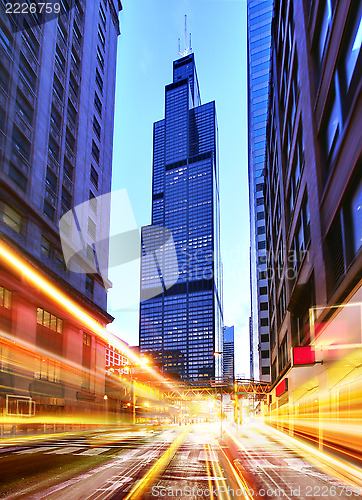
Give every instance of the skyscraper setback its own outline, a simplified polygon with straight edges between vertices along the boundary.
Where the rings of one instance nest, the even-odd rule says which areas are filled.
[[[201,104],[194,54],[189,54],[173,62],[173,82],[165,87],[165,118],[154,123],[153,152],[152,225],[165,227],[173,234],[178,264],[178,282],[169,289],[165,288],[161,272],[164,266],[160,265],[159,279],[163,286],[162,293],[142,301],[142,297],[151,297],[155,281],[146,264],[146,247],[145,238],[151,239],[149,226],[142,228],[142,240],[140,328],[140,348],[142,353],[151,353],[155,361],[161,363],[165,372],[172,373],[185,380],[201,380],[222,375],[222,286],[220,256],[219,187],[218,166],[218,132],[215,108],[215,102]]]

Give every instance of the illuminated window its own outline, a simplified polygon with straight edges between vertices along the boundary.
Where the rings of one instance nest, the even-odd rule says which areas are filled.
[[[91,346],[91,337],[92,339],[91,335],[87,334],[88,333],[83,332],[83,345],[90,346]]]
[[[38,324],[55,331],[60,334],[63,333],[63,320],[59,318],[45,310],[41,308],[37,308],[37,322]]]
[[[1,286],[0,287],[0,307],[5,307],[3,308],[9,309],[11,308],[12,298],[12,292],[9,290]]]

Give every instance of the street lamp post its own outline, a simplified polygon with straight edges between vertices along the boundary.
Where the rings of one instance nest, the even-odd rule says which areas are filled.
[[[135,425],[136,421],[136,400],[135,387],[135,383],[131,372],[131,377],[132,395],[132,424]]]
[[[103,398],[105,402],[105,423],[107,426],[108,420],[108,396],[106,395],[104,395],[104,398]]]
[[[220,387],[220,439],[222,439],[223,433],[223,395],[222,384]],[[222,355],[223,353],[223,351],[214,351],[214,358],[218,353],[218,355]],[[223,383],[223,382],[224,381],[220,382]]]

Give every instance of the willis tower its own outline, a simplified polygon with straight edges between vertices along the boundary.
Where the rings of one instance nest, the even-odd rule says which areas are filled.
[[[162,366],[164,372],[177,378],[189,381],[200,381],[222,376],[222,271],[220,257],[219,180],[218,169],[218,131],[214,101],[201,105],[194,55],[188,48],[185,56],[173,62],[173,82],[165,87],[165,118],[154,123],[153,138],[152,226],[142,227],[140,327],[140,350]],[[172,235],[175,253],[176,277],[172,286],[168,287],[165,279],[171,263],[166,250],[157,253],[157,272],[149,266],[149,249],[157,248],[157,239],[166,232]]]

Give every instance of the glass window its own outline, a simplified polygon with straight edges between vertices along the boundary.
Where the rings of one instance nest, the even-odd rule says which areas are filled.
[[[15,149],[29,162],[30,156],[31,143],[25,138],[18,128],[14,126],[12,136],[12,143]]]
[[[334,82],[334,86],[330,100],[329,113],[326,120],[326,128],[325,132],[327,153],[331,157],[334,151],[340,134],[342,129],[342,115],[340,98],[339,91],[339,86],[338,75],[336,71]]]
[[[93,277],[87,274],[86,277],[86,282],[85,286],[86,290],[87,291],[91,294],[93,294],[94,290],[94,281]]]
[[[104,49],[105,46],[105,37],[103,32],[99,24],[98,26],[98,36],[102,46],[103,46]]]
[[[66,268],[64,258],[62,252],[55,250],[54,255],[54,261],[57,267],[65,271]]]
[[[67,127],[65,141],[67,146],[73,151],[75,150],[75,139],[71,132],[70,132],[68,128]]]
[[[9,168],[9,176],[24,192],[26,191],[28,179],[27,178],[18,168],[13,165],[13,163],[10,163]]]
[[[9,86],[9,84],[10,76],[7,70],[1,65],[0,66],[0,87],[4,89],[7,93]]]
[[[102,104],[100,99],[97,94],[96,92],[95,94],[94,101],[95,107],[101,116],[102,110]]]
[[[56,61],[62,70],[64,71],[65,67],[65,59],[63,54],[61,50],[58,45],[56,46],[55,59]]]
[[[70,193],[63,187],[62,190],[62,203],[67,210],[70,210],[72,205],[72,197]]]
[[[91,192],[93,191],[89,191],[89,203],[90,207],[96,215],[97,211],[97,199],[93,193]]]
[[[99,139],[100,139],[101,133],[101,127],[98,121],[94,115],[93,120],[93,129]]]
[[[347,87],[349,87],[352,78],[357,62],[357,60],[361,50],[362,40],[362,5],[361,5],[354,28],[353,28],[351,40],[347,50],[347,54],[345,62],[346,68],[346,73]]]
[[[76,125],[77,117],[77,112],[69,98],[68,103],[68,107],[67,109],[68,117],[74,125],[75,123]]]
[[[42,235],[41,242],[41,247],[40,245],[41,254],[49,258],[51,257],[51,244],[49,240],[43,236]]]
[[[75,47],[72,47],[71,56],[73,62],[76,69],[77,70],[79,69],[80,65],[80,60],[74,48]]]
[[[32,107],[25,98],[23,94],[18,90],[17,89],[16,102],[16,108],[19,113],[22,117],[24,119],[31,125],[32,125],[33,118],[33,114],[34,112]]]
[[[53,87],[56,93],[61,100],[63,99],[63,87],[56,75],[54,75],[54,78]]]
[[[96,236],[96,225],[93,220],[89,217],[88,218],[88,232],[94,239]]]
[[[75,23],[73,26],[73,37],[80,45],[82,38],[81,34],[79,30],[79,29]]]
[[[61,20],[61,18],[58,18],[58,32],[61,38],[63,39],[64,43],[67,43],[67,35],[68,37],[67,31],[65,27],[62,23]]]
[[[92,154],[95,159],[96,159],[98,163],[100,158],[100,153],[99,149],[94,141],[92,141]]]
[[[99,177],[97,172],[92,165],[91,169],[90,178],[95,187],[98,188],[98,181]]]
[[[97,59],[102,70],[104,69],[104,59],[99,47],[97,47]]]
[[[8,52],[11,52],[13,41],[12,37],[11,35],[2,22],[0,22],[0,46]]]
[[[74,169],[73,167],[67,158],[64,158],[64,172],[67,177],[71,180],[73,180],[73,173]]]
[[[78,97],[79,87],[72,73],[70,73],[70,78],[69,83],[70,87],[74,93],[76,97]]]
[[[104,27],[106,27],[106,15],[102,6],[103,5],[100,5],[99,10],[99,14]]]
[[[36,79],[37,81],[36,75],[27,61],[23,55],[24,54],[20,54],[19,71],[22,76],[26,82],[30,87],[33,90],[35,90],[36,84]]]
[[[320,26],[321,26],[320,31],[318,43],[318,52],[319,60],[321,61],[323,57],[324,52],[326,43],[330,28],[332,17],[332,7],[331,0],[326,0],[324,7],[321,21]]]
[[[103,80],[97,68],[96,70],[96,83],[102,93],[103,90]]]
[[[12,294],[13,293],[9,290],[1,286],[0,287],[0,307],[5,307],[3,308],[9,309],[11,308]]]
[[[359,184],[358,188],[352,199],[351,206],[352,218],[353,232],[353,236],[354,250],[356,255],[362,244],[362,180]]]
[[[54,106],[52,107],[51,116],[51,122],[54,127],[59,131],[61,127],[61,116],[60,114]]]
[[[3,210],[2,217],[3,222],[9,226],[12,229],[18,233],[22,233],[22,228],[23,218],[14,208],[9,205],[5,203],[4,206]]]
[[[54,220],[55,212],[55,208],[46,200],[44,200],[43,212],[52,220]]]

